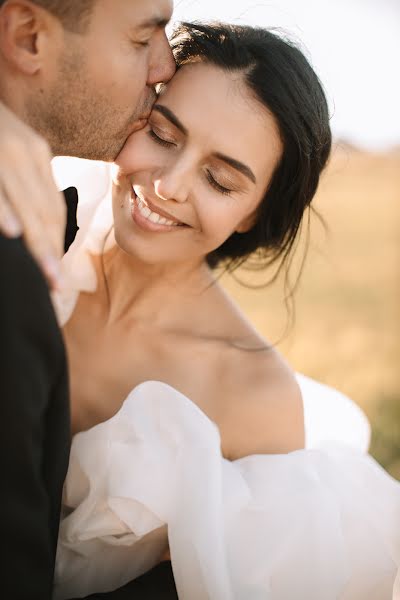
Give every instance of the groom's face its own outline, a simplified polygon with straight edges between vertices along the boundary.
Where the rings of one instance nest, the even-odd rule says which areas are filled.
[[[172,14],[172,0],[95,0],[88,26],[81,32],[72,32],[63,28],[57,61],[49,64],[49,75],[44,95],[32,94],[30,101],[32,120],[39,119],[38,128],[48,127],[46,133],[55,154],[71,155],[100,160],[113,160],[131,133],[144,126],[155,98],[154,86],[160,82],[168,81],[175,73],[175,65],[165,32],[165,27]]]

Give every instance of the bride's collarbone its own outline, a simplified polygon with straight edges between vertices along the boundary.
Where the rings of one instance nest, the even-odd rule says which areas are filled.
[[[164,361],[173,356],[182,356],[185,361],[201,357],[202,362],[209,356],[225,354],[233,350],[262,349],[263,343],[246,324],[235,316],[227,314],[219,316],[211,313],[206,319],[202,310],[175,315],[171,318],[163,319],[156,315],[152,318],[139,318],[133,313],[128,314],[122,319],[115,321],[108,321],[100,314],[95,302],[90,298],[82,300],[64,329],[66,342],[71,352],[90,362],[93,348],[98,360],[102,354],[107,360],[109,354],[119,357],[121,368],[127,361],[140,359],[140,354],[153,354],[153,361]],[[136,352],[140,347],[140,353]]]
[[[184,332],[158,332],[150,327],[136,327],[134,332],[126,331],[122,334],[116,334],[109,331],[98,331],[82,340],[85,336],[81,329],[74,338],[72,331],[66,336],[71,376],[72,413],[75,424],[74,430],[86,429],[109,418],[118,411],[127,395],[139,384],[151,380],[161,381],[170,385],[191,399],[212,417],[212,392],[216,387],[218,379],[218,364],[221,359],[222,342],[202,339],[190,336]]]
[[[229,315],[215,326],[215,314],[208,323],[205,319],[183,319],[179,322],[167,323],[148,322],[130,317],[114,323],[104,323],[96,312],[81,304],[82,312],[74,315],[64,330],[70,365],[71,381],[72,411],[75,431],[88,428],[111,417],[118,411],[128,394],[139,384],[151,380],[164,382],[175,388],[193,401],[214,421],[221,421],[228,402],[234,395],[240,398],[250,391],[254,365],[269,365],[275,353],[241,320]]]

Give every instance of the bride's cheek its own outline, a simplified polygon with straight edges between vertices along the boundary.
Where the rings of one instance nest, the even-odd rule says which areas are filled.
[[[114,163],[126,172],[131,172],[137,168],[141,157],[146,150],[147,143],[145,130],[142,130],[129,136],[118,156],[116,158]]]

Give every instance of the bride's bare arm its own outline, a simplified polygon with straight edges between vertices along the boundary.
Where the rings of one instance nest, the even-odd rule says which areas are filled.
[[[27,247],[38,263],[52,288],[59,287],[59,261],[62,255],[66,215],[65,203],[61,193],[57,189],[52,174],[50,162],[52,157],[48,143],[0,102],[0,232],[7,237],[18,237],[22,235]]]

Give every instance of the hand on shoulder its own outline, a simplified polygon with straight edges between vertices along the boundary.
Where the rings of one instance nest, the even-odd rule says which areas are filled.
[[[66,216],[66,209],[63,196],[58,191],[52,175],[50,161],[52,157],[48,143],[1,102],[0,104],[0,233],[11,238],[22,236],[27,247],[39,265],[52,289],[58,289],[60,282],[60,266],[59,261],[62,255]]]

